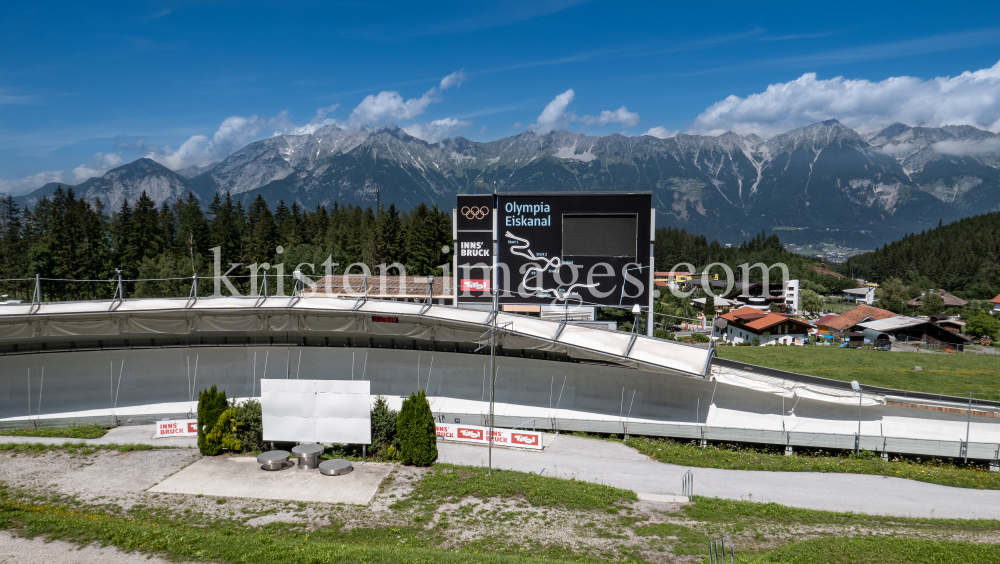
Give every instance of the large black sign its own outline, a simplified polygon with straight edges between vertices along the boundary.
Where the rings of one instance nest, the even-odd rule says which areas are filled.
[[[489,287],[481,293],[469,294],[470,286],[487,278],[481,268],[468,275],[469,267],[492,260],[491,253],[480,252],[488,234],[473,228],[486,225],[486,218],[495,213],[496,218],[490,222],[490,239],[494,220],[499,244],[496,283],[501,292],[500,301],[505,304],[521,303],[563,305],[648,305],[650,291],[651,193],[579,194],[528,193],[497,195],[488,213],[482,211],[487,198],[492,200],[494,196],[458,196],[458,256],[459,301],[489,301]]]

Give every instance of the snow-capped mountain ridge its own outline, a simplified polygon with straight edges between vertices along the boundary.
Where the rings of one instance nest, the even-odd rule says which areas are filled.
[[[280,135],[249,144],[193,179],[131,163],[87,183],[86,197],[117,206],[126,198],[133,202],[143,185],[159,204],[192,189],[204,202],[226,190],[242,200],[262,195],[269,201],[296,201],[305,206],[341,204],[374,205],[376,199],[405,208],[424,202],[453,207],[455,194],[490,191],[495,184],[500,191],[651,191],[662,225],[675,225],[730,241],[762,231],[781,231],[784,240],[827,238],[873,245],[941,221],[1000,208],[1000,137],[968,126],[925,128],[895,124],[866,137],[832,119],[764,139],[728,132],[718,136],[680,135],[666,139],[647,136],[628,137],[618,134],[600,137],[560,130],[541,135],[530,131],[483,144],[459,136],[431,144],[416,138],[396,127],[345,129],[330,125],[304,135]],[[129,178],[148,174],[147,184],[120,179],[119,169],[129,169]]]

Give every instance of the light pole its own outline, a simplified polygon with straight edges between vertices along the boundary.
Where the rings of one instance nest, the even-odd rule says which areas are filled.
[[[862,392],[860,384],[855,380],[851,382],[852,389],[859,393],[859,412],[858,431],[856,443],[856,455],[859,454],[860,448],[861,424],[862,396]]]

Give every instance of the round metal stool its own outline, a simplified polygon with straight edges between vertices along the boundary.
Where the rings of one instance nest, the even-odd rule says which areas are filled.
[[[259,464],[260,462],[262,470],[273,471],[280,470],[284,468],[289,459],[290,455],[289,451],[277,450],[261,453],[256,459]]]
[[[316,469],[319,465],[319,457],[326,448],[320,444],[304,444],[293,447],[292,451],[297,457],[299,469]]]
[[[319,469],[322,474],[333,476],[342,475],[350,472],[353,470],[353,466],[350,461],[343,459],[332,459],[324,461],[319,465]]]

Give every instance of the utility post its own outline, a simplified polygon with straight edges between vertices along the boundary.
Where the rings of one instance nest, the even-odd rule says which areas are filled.
[[[492,306],[492,320],[490,332],[491,367],[491,387],[489,420],[488,475],[492,475],[492,451],[494,431],[495,385],[497,372],[496,361],[496,339],[498,324],[499,302],[499,290],[498,286],[499,276],[499,247],[497,213],[498,206],[497,199],[497,183],[493,181],[493,246],[492,250],[493,258],[493,269],[491,278]]]
[[[851,382],[852,389],[859,393],[859,412],[858,431],[856,440],[856,444],[855,455],[859,454],[860,450],[861,425],[862,409],[862,390],[860,385],[856,380]]]

